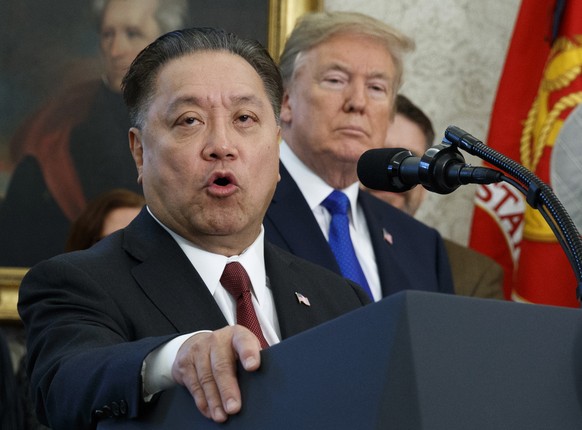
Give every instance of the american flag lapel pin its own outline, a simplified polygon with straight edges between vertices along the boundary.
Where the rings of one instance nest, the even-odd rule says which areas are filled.
[[[295,293],[298,303],[302,304],[309,307],[310,306],[311,306],[308,298],[300,293],[296,292]]]
[[[387,230],[383,228],[382,230],[383,236],[383,238],[388,244],[393,245],[393,237]]]

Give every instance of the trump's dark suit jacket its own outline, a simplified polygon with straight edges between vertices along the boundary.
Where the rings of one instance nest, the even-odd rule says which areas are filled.
[[[399,210],[365,192],[359,192],[358,201],[364,211],[378,268],[383,297],[407,289],[453,293],[453,284],[447,254],[440,234],[435,230],[425,225]],[[341,273],[333,254],[311,210],[297,185],[281,163],[280,168],[281,178],[264,221],[266,239],[276,245],[292,253],[329,269],[337,273]]]
[[[205,329],[213,330],[226,326],[227,322],[202,280],[176,242],[144,209],[128,227],[103,240],[89,250],[65,254],[39,264],[30,270],[20,286],[19,311],[27,331],[28,368],[40,418],[54,428],[80,429],[93,428],[96,420],[110,415],[135,417],[147,406],[142,400],[141,368],[143,360],[149,352],[179,334]],[[265,243],[266,273],[272,290],[282,337],[288,337],[361,306],[370,301],[358,286],[335,274]],[[311,307],[298,302],[295,292],[301,293],[310,300]]]

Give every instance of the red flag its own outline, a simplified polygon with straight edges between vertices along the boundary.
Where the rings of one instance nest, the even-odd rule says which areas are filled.
[[[552,149],[563,123],[574,107],[582,101],[582,2],[561,0],[522,0],[493,108],[487,144],[529,169],[550,186],[550,159]],[[479,185],[475,199],[476,203],[469,243],[471,247],[496,259],[505,269],[505,296],[509,299],[545,304],[580,307],[576,297],[576,280],[572,267],[550,228],[539,212],[526,204],[522,194],[508,184]]]

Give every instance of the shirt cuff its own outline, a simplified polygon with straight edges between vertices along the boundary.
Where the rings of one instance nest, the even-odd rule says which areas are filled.
[[[142,364],[143,396],[145,401],[149,402],[155,394],[176,385],[171,373],[173,364],[175,360],[177,352],[187,339],[197,334],[201,333],[210,332],[209,330],[202,330],[176,337],[149,353],[146,357]]]

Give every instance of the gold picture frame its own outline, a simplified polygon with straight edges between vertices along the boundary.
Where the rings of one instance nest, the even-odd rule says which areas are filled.
[[[275,60],[277,61],[284,45],[287,37],[293,28],[297,19],[305,13],[315,11],[323,11],[323,0],[270,0],[269,9],[268,47],[269,51]]]
[[[18,293],[18,289],[22,279],[28,270],[27,268],[0,267],[0,321],[16,321],[20,319],[17,311]]]

